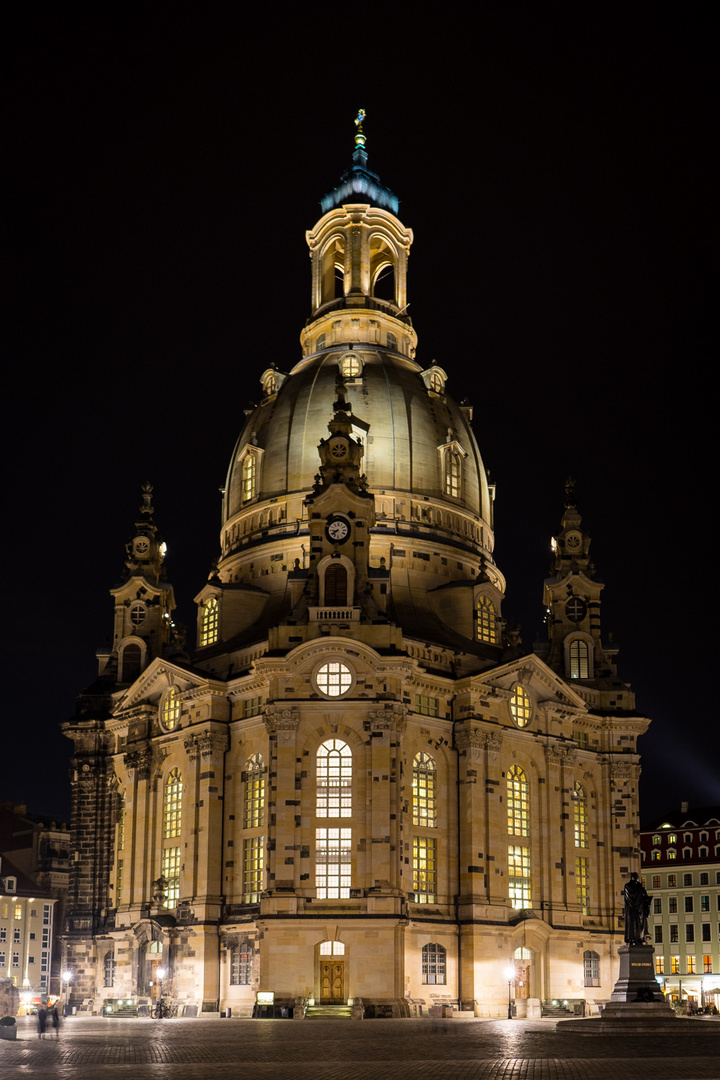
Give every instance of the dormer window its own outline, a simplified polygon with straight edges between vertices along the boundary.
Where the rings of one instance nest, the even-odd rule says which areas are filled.
[[[202,606],[200,637],[200,646],[203,647],[216,643],[218,639],[219,625],[219,606],[216,598],[210,597]]]
[[[480,596],[477,601],[476,608],[476,634],[477,640],[490,644],[496,644],[497,640],[496,619],[496,610],[491,600],[486,596]]]
[[[263,451],[251,443],[246,445],[239,456],[241,479],[241,500],[243,504],[248,503],[258,495],[260,488],[260,470]]]
[[[434,394],[441,395],[445,392],[445,387],[447,380],[447,373],[440,367],[433,363],[430,367],[421,373],[421,377],[427,389]]]

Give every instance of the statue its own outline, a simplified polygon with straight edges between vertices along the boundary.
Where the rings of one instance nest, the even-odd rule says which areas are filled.
[[[648,936],[648,919],[651,898],[639,880],[639,875],[634,871],[623,889],[624,903],[624,939],[627,944],[634,945],[644,945]]]

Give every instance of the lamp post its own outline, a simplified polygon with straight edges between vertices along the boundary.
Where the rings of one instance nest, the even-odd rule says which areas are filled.
[[[512,1004],[512,988],[515,978],[516,973],[514,965],[508,965],[504,970],[504,975],[508,982],[508,1019],[513,1019]]]
[[[69,985],[71,982],[73,975],[72,970],[67,969],[62,972],[61,977],[64,988],[63,1007],[63,1015],[68,1015],[68,1005]]]
[[[166,977],[167,971],[164,967],[159,967],[156,972],[158,982],[159,990],[158,1007],[157,1005],[158,1018],[164,1018],[164,1012],[162,992],[162,983],[164,978]]]

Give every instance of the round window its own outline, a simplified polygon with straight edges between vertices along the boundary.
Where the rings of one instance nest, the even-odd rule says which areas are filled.
[[[336,662],[322,664],[315,676],[315,681],[319,691],[329,697],[339,697],[344,695],[351,687],[353,680],[352,672],[345,664]]]
[[[518,727],[524,727],[529,723],[532,713],[532,703],[529,694],[525,691],[523,687],[518,685],[514,690],[510,702],[510,711],[513,719]]]
[[[352,354],[347,354],[340,359],[339,365],[341,373],[344,378],[353,378],[359,376],[362,371],[362,363],[359,357]]]
[[[146,616],[146,610],[145,605],[139,601],[132,604],[130,611],[130,618],[133,625],[138,626],[143,622]]]

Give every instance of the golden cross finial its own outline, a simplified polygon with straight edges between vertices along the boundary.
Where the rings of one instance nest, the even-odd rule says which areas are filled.
[[[366,114],[365,110],[361,108],[358,112],[354,122],[358,129],[358,133],[361,134],[363,133],[363,129],[362,125],[365,118]]]

